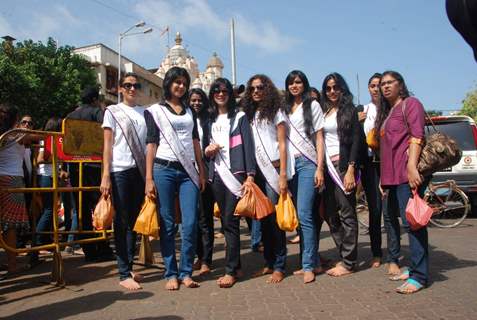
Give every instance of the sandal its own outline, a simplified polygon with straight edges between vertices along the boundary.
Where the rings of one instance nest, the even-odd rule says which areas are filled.
[[[394,281],[404,281],[409,279],[409,275],[410,275],[409,269],[406,269],[401,273],[397,275],[394,275],[390,277],[389,276],[389,280]]]
[[[424,285],[413,279],[409,278],[409,279],[396,289],[396,292],[402,294],[412,294],[416,293],[424,288]],[[409,288],[412,286],[414,289]]]

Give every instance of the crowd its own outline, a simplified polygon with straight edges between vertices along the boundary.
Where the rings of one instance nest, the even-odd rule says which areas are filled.
[[[314,282],[316,274],[325,273],[336,278],[351,274],[357,269],[358,249],[358,227],[356,211],[356,187],[361,183],[366,194],[369,210],[371,253],[370,265],[375,268],[386,262],[390,280],[404,281],[396,290],[400,293],[415,293],[428,284],[428,248],[426,228],[411,230],[406,221],[405,208],[413,190],[423,191],[430,180],[417,172],[417,163],[424,139],[424,108],[417,98],[411,97],[402,76],[393,70],[374,74],[367,83],[372,101],[364,106],[354,106],[352,94],[344,78],[337,72],[324,77],[320,92],[311,87],[305,74],[295,69],[286,76],[284,92],[280,92],[267,75],[258,74],[249,79],[244,92],[238,98],[231,83],[225,78],[215,79],[207,96],[200,88],[189,89],[191,80],[185,68],[173,67],[166,74],[163,82],[164,100],[147,108],[137,104],[142,85],[134,73],[125,74],[118,85],[123,102],[108,107],[103,113],[97,105],[97,92],[85,92],[82,105],[67,117],[101,122],[104,132],[103,169],[94,165],[85,168],[86,185],[100,185],[101,194],[112,199],[114,210],[114,240],[121,287],[132,290],[140,289],[141,276],[132,271],[136,245],[136,234],[133,229],[145,195],[157,201],[160,230],[160,246],[165,268],[166,289],[197,288],[201,284],[192,277],[193,269],[205,274],[211,271],[214,243],[213,204],[217,202],[225,240],[225,273],[216,282],[222,288],[230,288],[244,275],[241,267],[239,217],[233,213],[248,183],[255,182],[274,205],[281,195],[290,195],[296,208],[299,224],[297,231],[300,247],[300,268],[292,273],[302,276],[304,283]],[[249,221],[256,249],[260,240],[263,245],[264,266],[260,273],[269,275],[267,283],[280,283],[286,275],[287,245],[285,232],[278,227],[276,213],[259,220]],[[14,244],[16,232],[28,229],[28,217],[23,195],[0,192],[1,227],[8,242]],[[22,166],[27,136],[10,142],[0,148],[0,187],[23,186]],[[341,260],[326,268],[319,253],[320,230],[324,221],[328,226]],[[409,236],[411,263],[406,269],[400,265],[400,228],[398,215]],[[86,258],[94,260],[112,256],[112,251],[106,243],[83,247]],[[1,134],[17,124],[17,116],[14,108],[1,105]],[[177,201],[181,212],[181,244],[179,262],[176,258]],[[45,205],[36,230],[47,230],[52,208]],[[41,185],[51,185],[51,168],[44,164],[37,175]],[[383,261],[381,231],[382,215],[386,227],[388,255]],[[85,199],[84,210],[89,213],[98,199]],[[91,226],[91,216],[83,213],[83,229]],[[14,271],[15,257],[9,254],[8,269]],[[75,168],[69,167],[65,176],[73,180]],[[46,162],[40,148],[38,163]],[[56,130],[57,122],[52,121],[50,130]],[[45,196],[44,203],[51,203]]]

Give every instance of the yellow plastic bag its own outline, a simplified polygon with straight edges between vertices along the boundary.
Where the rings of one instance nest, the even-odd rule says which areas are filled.
[[[150,198],[146,196],[145,200],[137,219],[134,227],[134,231],[143,235],[151,237],[155,239],[159,238],[159,224],[157,214],[157,209],[156,204],[155,197]]]
[[[93,213],[92,217],[92,221],[93,225],[96,230],[105,230],[111,227],[114,215],[114,209],[111,200],[110,196],[106,197],[102,195],[96,206]]]
[[[280,229],[284,231],[290,232],[295,230],[298,226],[298,221],[296,211],[291,198],[289,194],[280,195],[277,205],[275,206],[276,210],[276,215],[277,223]]]
[[[221,213],[220,212],[220,208],[219,210],[218,204],[216,201],[214,204],[213,213],[214,217],[219,218],[220,218]]]

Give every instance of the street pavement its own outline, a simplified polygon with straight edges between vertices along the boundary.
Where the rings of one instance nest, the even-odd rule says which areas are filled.
[[[213,272],[208,277],[198,278],[202,287],[195,289],[182,288],[178,291],[169,292],[164,289],[163,268],[160,257],[158,240],[153,243],[157,265],[153,267],[135,266],[135,270],[145,275],[142,291],[126,292],[118,286],[118,276],[115,261],[85,264],[81,255],[64,255],[66,288],[59,288],[50,284],[51,259],[46,257],[46,262],[16,278],[0,281],[0,319],[27,319],[83,319],[88,320],[111,319],[157,320],[204,319],[272,319],[277,320],[310,319],[477,319],[477,220],[468,219],[460,226],[453,229],[429,228],[431,282],[429,287],[414,295],[399,295],[393,291],[400,284],[387,279],[384,266],[374,269],[368,268],[370,257],[369,236],[360,234],[359,239],[359,266],[356,273],[340,278],[333,278],[325,274],[319,275],[314,283],[304,285],[301,276],[292,276],[292,271],[298,269],[298,245],[288,244],[287,277],[278,285],[266,284],[267,276],[255,277],[251,276],[263,267],[263,259],[260,253],[251,252],[250,239],[246,225],[242,224],[242,248],[241,255],[244,277],[232,289],[220,289],[215,281],[224,271],[224,239],[216,239]],[[337,260],[337,252],[326,226],[324,226],[320,244],[321,255]],[[402,241],[403,264],[407,266],[409,254],[407,236],[403,234]],[[0,252],[0,261],[5,261],[4,252]],[[383,232],[383,247],[387,243]],[[290,233],[289,239],[295,235]]]

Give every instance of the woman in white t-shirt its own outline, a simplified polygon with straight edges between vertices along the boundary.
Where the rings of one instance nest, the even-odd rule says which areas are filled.
[[[249,80],[241,104],[252,126],[256,151],[257,165],[256,183],[272,202],[276,206],[280,194],[286,195],[288,191],[287,180],[287,126],[285,117],[282,110],[283,104],[277,89],[269,77],[260,74],[252,76]],[[262,238],[264,249],[265,266],[261,274],[271,274],[267,281],[269,283],[279,283],[284,279],[287,250],[286,250],[286,233],[278,227],[275,212],[260,221]]]
[[[327,219],[330,226],[330,231],[338,249],[342,261],[333,268],[327,271],[328,275],[338,277],[352,273],[356,265],[357,253],[358,227],[357,223],[355,190],[356,184],[357,170],[364,143],[364,134],[359,123],[357,111],[353,103],[353,97],[343,77],[337,73],[333,73],[324,78],[322,90],[325,94],[322,99],[322,104],[325,115],[324,133],[325,137],[325,147],[327,167],[325,178],[324,202]]]
[[[133,230],[137,217],[140,211],[144,195],[145,150],[146,128],[144,117],[145,108],[137,105],[137,100],[140,93],[141,85],[137,75],[133,73],[126,73],[120,82],[119,90],[124,100],[117,105],[109,106],[105,112],[102,126],[104,130],[103,172],[100,190],[103,196],[112,196],[112,202],[115,210],[114,223],[114,229],[115,245],[121,286],[129,290],[137,290],[141,288],[139,282],[142,277],[132,272],[136,245],[136,234]]]
[[[205,176],[196,119],[191,109],[187,104],[190,77],[185,68],[173,67],[166,72],[163,83],[165,101],[160,104],[155,104],[147,109],[145,114],[147,126],[147,158],[146,181],[146,194],[150,196],[157,191],[158,195],[160,224],[160,237],[161,251],[166,270],[164,276],[167,281],[165,286],[167,290],[178,290],[180,283],[189,288],[198,288],[200,284],[192,279],[193,265],[197,241],[199,192],[205,189]],[[175,222],[176,208],[176,198],[178,198],[181,215],[181,240],[180,261],[179,267],[176,260],[175,235],[177,230]]]
[[[288,74],[285,82],[286,98],[285,110],[288,117],[289,127],[289,146],[291,155],[294,159],[294,175],[290,185],[300,225],[300,244],[302,269],[295,272],[295,274],[303,274],[305,283],[309,283],[315,280],[315,273],[321,271],[318,253],[319,239],[317,235],[316,219],[313,212],[316,194],[316,188],[321,188],[324,182],[323,143],[323,114],[319,103],[313,100],[310,94],[310,86],[306,76],[302,71],[294,70]]]

